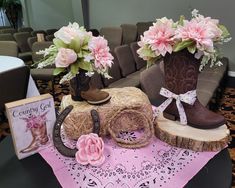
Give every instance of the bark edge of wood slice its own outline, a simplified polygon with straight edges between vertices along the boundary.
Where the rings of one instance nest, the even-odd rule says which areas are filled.
[[[217,128],[213,129],[199,129],[186,125],[181,125],[179,121],[175,121],[169,120],[165,118],[161,115],[160,117],[155,119],[154,125],[155,133],[156,137],[165,142],[173,146],[191,150],[196,151],[219,151],[226,147],[229,142],[231,141],[230,132],[226,125],[225,124]]]

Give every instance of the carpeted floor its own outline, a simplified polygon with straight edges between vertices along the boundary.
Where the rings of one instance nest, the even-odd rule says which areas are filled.
[[[217,112],[218,113],[222,114],[226,118],[228,126],[229,126],[232,138],[233,138],[230,144],[229,143],[229,148],[231,159],[234,165],[233,172],[233,187],[235,188],[235,88],[226,88],[223,94],[219,108]],[[69,94],[69,89],[68,84],[62,85],[58,84],[59,80],[58,78],[55,82],[55,107],[58,108],[63,95],[65,95]],[[0,141],[6,136],[10,134],[10,131],[7,123],[5,123],[0,125]],[[38,82],[39,88],[39,90],[41,94],[50,92],[51,86],[51,85],[46,82]]]
[[[235,88],[226,88],[221,101],[219,110],[218,112],[222,114],[226,118],[228,127],[229,127],[231,136],[232,136],[232,139],[229,145],[229,151],[230,155],[233,165],[233,173],[232,171],[233,178],[232,187],[235,188]]]

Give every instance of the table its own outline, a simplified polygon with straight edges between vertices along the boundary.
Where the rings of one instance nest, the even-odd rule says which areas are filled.
[[[12,137],[8,136],[0,143],[0,151],[1,155],[0,160],[0,187],[3,188],[19,187],[32,188],[53,188],[60,187],[60,185],[53,173],[50,167],[42,158],[39,154],[36,154],[27,158],[23,160],[18,160],[15,154],[12,141]]]
[[[23,61],[23,60],[20,59],[15,57],[7,56],[0,56],[0,73],[4,71],[10,70],[15,68],[20,67],[25,65]],[[29,78],[28,88],[27,92],[26,97],[27,98],[40,95],[40,94],[33,79],[32,78],[31,74]]]
[[[48,164],[43,160],[39,154],[36,154],[22,160],[18,160],[14,152],[12,141],[11,137],[9,136],[0,143],[0,150],[1,154],[0,161],[0,187],[3,188],[28,187],[33,188],[54,188],[61,187],[59,183],[54,175],[52,170]],[[189,181],[185,188],[206,188],[210,187],[217,188],[229,188],[231,183],[232,177],[232,167],[230,157],[227,149],[224,149],[219,153],[204,166],[197,174],[194,178]]]

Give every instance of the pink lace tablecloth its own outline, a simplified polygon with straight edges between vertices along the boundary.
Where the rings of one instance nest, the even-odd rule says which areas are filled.
[[[52,168],[57,179],[64,188],[74,188],[78,187],[85,188],[91,187],[100,188],[170,188],[175,187],[173,188],[183,187],[207,162],[217,154],[217,152],[199,152],[173,147],[163,142],[156,138],[153,138],[152,142],[146,147],[139,149],[127,149],[119,147],[110,139],[104,139],[105,145],[105,151],[106,161],[101,167],[84,166],[77,164],[74,158],[68,158],[61,155],[53,146],[42,151],[40,151],[41,156],[45,159]],[[135,133],[123,133],[123,139],[135,139]],[[66,144],[70,146],[75,144],[67,140]]]

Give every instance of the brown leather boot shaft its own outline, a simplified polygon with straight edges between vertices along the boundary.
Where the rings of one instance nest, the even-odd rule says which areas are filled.
[[[171,54],[167,54],[164,58],[164,62],[165,82],[165,86],[168,90],[172,91],[176,94],[182,94],[188,92],[186,91],[194,90],[196,89],[199,70],[200,62],[200,60],[196,59],[193,54],[189,53],[186,49],[178,52],[174,52]]]
[[[80,69],[78,74],[73,78],[70,81],[70,90],[71,96],[74,101],[81,101],[85,100],[81,97],[81,91],[87,91],[89,89],[89,85],[91,78],[85,74],[87,73],[85,72],[88,72],[82,69]]]

